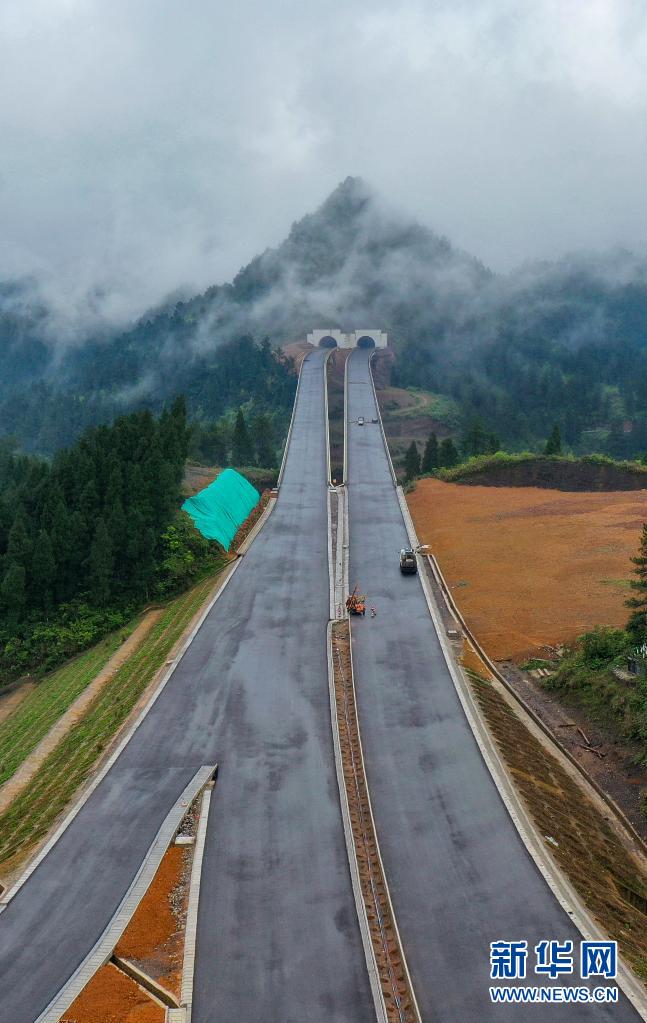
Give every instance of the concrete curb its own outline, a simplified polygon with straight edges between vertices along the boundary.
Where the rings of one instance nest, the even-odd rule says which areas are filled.
[[[206,787],[203,792],[201,809],[191,873],[183,959],[180,1003],[183,1011],[185,1023],[190,1023],[191,1016],[195,965],[198,911],[202,869],[211,797],[211,788]]]
[[[378,1023],[388,1023],[387,1011],[381,986],[374,948],[370,933],[362,891],[343,770],[339,737],[339,725],[337,713],[332,655],[332,622],[328,622],[327,631],[327,651],[330,709],[335,763],[345,843],[353,893],[372,995]]]
[[[398,483],[387,440],[375,387],[372,369],[372,363],[375,353],[374,351],[369,358],[369,375],[376,409],[384,446],[393,483],[397,487]]]
[[[280,488],[283,478],[294,424],[300,389],[301,379],[303,367],[311,353],[306,354],[300,365],[292,413],[280,468],[277,480],[277,488]]]
[[[571,777],[587,790],[587,794],[601,809],[611,810],[617,819],[616,823],[627,833],[624,837],[628,837],[638,845],[642,854],[647,854],[647,845],[618,805],[597,783],[571,753],[562,744],[531,707],[507,680],[487,654],[470,628],[454,600],[449,587],[436,558],[433,554],[425,554],[427,561],[443,594],[446,606],[461,627],[483,661],[504,690],[503,695],[519,715],[529,719],[525,721],[526,725],[540,735],[541,741],[550,743],[551,751]]]
[[[456,669],[428,581],[423,574],[418,574],[431,619],[458,697],[481,754],[507,810],[530,856],[559,903],[587,940],[606,940],[605,936],[568,880],[556,866],[545,847],[513,783],[464,676]],[[643,987],[623,962],[618,964],[618,985],[644,1021],[647,1020],[647,998]],[[382,424],[382,436],[394,483],[403,520],[411,546],[415,548],[420,545],[403,491],[397,483],[384,431]],[[369,359],[369,374],[375,395],[375,388]],[[376,395],[376,408],[381,425],[382,420]]]
[[[355,696],[357,711],[357,725],[359,746],[362,751],[361,755],[363,768],[366,781],[366,794],[374,836],[377,856],[379,861],[385,889],[385,894],[388,904],[394,930],[396,934],[401,954],[403,968],[407,978],[416,1015],[419,1021],[421,1016],[406,958],[404,946],[400,934],[394,909],[391,898],[387,875],[382,859],[377,828],[375,823],[370,795],[370,787],[368,781],[368,775],[365,768],[360,726],[359,719],[359,707]],[[352,648],[352,629],[349,624],[351,679],[353,691],[356,694]]]
[[[348,367],[350,358],[350,354],[345,358],[344,369],[344,430],[343,453],[343,484],[347,486],[348,478]]]
[[[331,620],[337,617],[336,611],[337,595],[337,575],[332,548],[332,500],[333,490],[329,489],[327,493],[327,520],[328,550],[327,554],[329,579],[329,617]],[[337,537],[339,537],[339,491],[334,491],[337,495]]]
[[[264,509],[248,535],[240,546],[236,552],[237,557],[241,557],[245,555],[265,524],[274,508],[277,498],[275,497],[270,497]]]
[[[328,485],[332,485],[331,474],[331,464],[330,443],[329,420],[328,387],[328,364],[333,350],[329,350],[324,360],[323,367],[324,408],[325,424],[326,455],[327,473],[327,481]]]
[[[208,783],[216,769],[216,764],[201,767],[185,788],[167,815],[152,843],[137,873],[114,915],[95,945],[38,1018],[35,1023],[56,1023],[87,984],[99,967],[111,957],[114,948],[124,931],[152,880],[166,851],[171,843],[189,807],[203,786]]]
[[[327,649],[331,715],[336,769],[346,844],[355,901],[378,1022],[387,1021],[387,1012],[362,892],[342,763],[332,657],[332,621],[327,629]],[[377,830],[373,814],[368,777],[364,763],[359,710],[356,695],[352,649],[352,631],[348,615],[342,600],[342,617],[349,620],[349,648],[351,671],[351,684],[355,699],[358,741],[366,790],[366,795],[374,840],[390,914],[400,950],[403,968],[407,978],[417,1018],[421,1018],[390,894],[387,877],[380,850]],[[347,498],[347,453],[346,440],[347,418],[347,370],[352,353],[346,358],[345,369],[344,417],[344,485],[339,499],[337,533],[337,558],[341,565],[343,594],[348,592],[350,533]]]
[[[178,1003],[174,994],[139,968],[130,960],[113,954],[109,961],[114,966],[137,983],[152,998],[160,1005],[167,1008],[178,1008]]]
[[[484,761],[491,775],[504,804],[528,852],[556,899],[586,940],[609,940],[592,916],[569,881],[556,865],[545,848],[540,836],[514,785],[467,682],[455,666],[428,581],[423,574],[419,574],[422,589],[439,642],[457,694]],[[643,1020],[647,1020],[647,998],[641,985],[624,963],[619,962],[617,982],[619,986]],[[403,519],[411,545],[415,548],[419,543],[402,489],[397,486],[397,494]]]
[[[0,913],[34,872],[80,811],[121,754],[157,700],[216,602],[224,591],[241,562],[236,560],[231,565],[211,599],[207,603],[194,626],[185,638],[178,653],[166,672],[164,672],[153,694],[125,732],[113,751],[81,793],[71,809],[16,882],[5,892],[0,900]]]
[[[213,596],[208,602],[198,620],[184,640],[178,653],[166,672],[162,674],[157,687],[145,706],[124,733],[121,740],[90,782],[82,789],[78,798],[68,813],[16,882],[5,890],[0,898],[0,913],[18,892],[45,857],[77,815],[118,758],[158,698],[216,602],[230,581],[241,562],[239,558],[225,569],[220,583]],[[279,483],[283,474],[293,427],[301,378],[301,370],[308,356],[307,354],[301,365],[290,425],[279,476]]]

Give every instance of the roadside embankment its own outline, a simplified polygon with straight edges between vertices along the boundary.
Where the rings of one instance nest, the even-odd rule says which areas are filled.
[[[43,761],[28,787],[21,791],[0,816],[0,869],[3,882],[12,880],[38,844],[44,840],[84,783],[114,747],[123,730],[146,704],[156,687],[166,666],[179,650],[184,637],[198,617],[205,603],[223,580],[221,574],[203,579],[199,584],[167,605],[138,648],[112,676],[93,701],[82,718],[76,722]]]

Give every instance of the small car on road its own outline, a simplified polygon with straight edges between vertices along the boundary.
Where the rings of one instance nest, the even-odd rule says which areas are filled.
[[[415,552],[410,548],[402,548],[399,557],[400,570],[402,574],[417,574],[417,561]]]

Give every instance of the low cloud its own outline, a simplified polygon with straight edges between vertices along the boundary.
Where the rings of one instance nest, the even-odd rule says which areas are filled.
[[[568,251],[624,246],[644,255],[647,247],[643,169],[647,162],[647,13],[631,0],[470,0],[370,5],[351,2],[270,5],[254,0],[223,6],[195,0],[179,5],[90,0],[26,0],[0,6],[0,115],[3,143],[0,159],[0,214],[3,223],[0,280],[29,276],[51,313],[52,334],[69,343],[104,324],[125,324],[171,294],[188,295],[229,278],[256,253],[281,241],[291,222],[316,205],[349,173],[363,176],[407,214],[436,229],[500,272],[528,259],[552,259]],[[278,293],[267,301],[263,316],[280,316]],[[322,309],[347,300],[329,294],[316,299]],[[415,267],[391,267],[403,280]]]

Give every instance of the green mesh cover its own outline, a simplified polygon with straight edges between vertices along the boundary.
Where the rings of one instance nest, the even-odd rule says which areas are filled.
[[[227,552],[238,529],[259,501],[260,496],[256,489],[241,475],[233,469],[227,468],[210,485],[183,503],[182,507],[193,519],[196,527],[205,538],[217,540]]]

